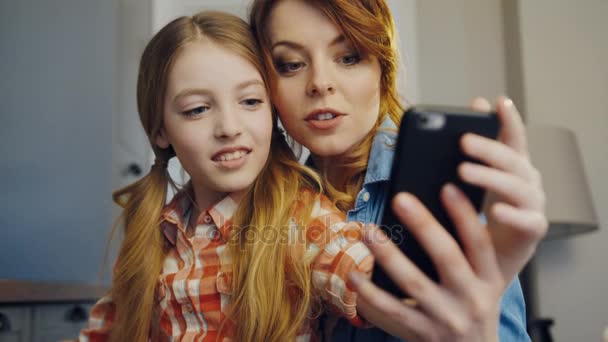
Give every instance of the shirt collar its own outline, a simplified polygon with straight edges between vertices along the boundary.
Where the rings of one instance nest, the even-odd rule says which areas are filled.
[[[364,184],[365,185],[376,182],[389,180],[397,137],[398,129],[394,122],[387,116],[381,124],[374,137],[370,151]],[[314,169],[316,169],[312,160],[312,156],[310,156],[305,160],[305,165]]]
[[[376,133],[372,143],[367,169],[364,181],[364,186],[371,183],[389,180],[391,171],[398,131],[398,129],[394,122],[387,116],[383,121]]]
[[[160,227],[165,237],[171,244],[176,245],[178,230],[184,234],[188,223],[188,219],[192,206],[191,198],[193,197],[192,193],[188,188],[176,194],[172,200],[163,209],[161,216]],[[212,222],[218,229],[223,238],[227,240],[232,224],[232,218],[245,192],[241,191],[229,194],[218,202],[202,212],[197,220],[197,224],[203,224],[205,215],[210,216]]]

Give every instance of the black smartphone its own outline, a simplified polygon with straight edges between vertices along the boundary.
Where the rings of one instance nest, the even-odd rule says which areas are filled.
[[[476,112],[468,109],[453,107],[429,106],[415,106],[406,111],[403,116],[398,136],[381,228],[409,259],[413,262],[430,278],[438,283],[438,275],[430,258],[408,229],[401,224],[394,214],[391,204],[394,196],[400,192],[408,192],[416,196],[429,210],[443,227],[461,244],[454,227],[440,200],[440,189],[448,182],[454,184],[466,194],[478,211],[481,207],[484,194],[483,189],[463,183],[457,173],[457,168],[463,161],[472,160],[465,156],[461,150],[459,141],[463,134],[470,132],[493,139],[497,138],[499,123],[495,113]],[[380,287],[400,298],[408,297],[387,275],[381,267],[375,267],[372,276],[372,281]]]

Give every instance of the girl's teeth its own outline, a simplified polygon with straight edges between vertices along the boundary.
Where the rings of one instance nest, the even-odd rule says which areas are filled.
[[[232,153],[228,153],[221,155],[218,159],[221,161],[228,161],[238,159],[242,157],[247,153],[243,151],[237,151]]]
[[[330,113],[324,113],[316,116],[316,119],[321,121],[323,120],[327,120],[331,119],[335,117],[336,116]]]

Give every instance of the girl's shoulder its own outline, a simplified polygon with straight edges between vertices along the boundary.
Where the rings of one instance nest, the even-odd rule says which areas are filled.
[[[295,203],[292,209],[294,214],[293,216],[297,219],[307,218],[308,219],[312,219],[329,215],[345,221],[346,215],[336,207],[335,203],[327,196],[318,190],[309,188],[302,188],[299,192]]]

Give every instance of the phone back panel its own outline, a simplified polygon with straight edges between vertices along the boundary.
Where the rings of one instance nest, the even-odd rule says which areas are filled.
[[[396,148],[388,194],[381,227],[394,243],[398,245],[403,253],[434,281],[438,281],[438,275],[430,259],[415,239],[394,215],[391,205],[393,197],[399,192],[409,192],[418,197],[439,222],[460,242],[441,202],[439,196],[442,186],[449,182],[460,188],[470,199],[479,212],[483,197],[483,190],[464,183],[457,176],[457,168],[464,160],[471,160],[464,156],[460,149],[459,139],[464,133],[471,132],[494,139],[497,135],[499,124],[495,114],[477,113],[462,108],[428,107],[419,107],[408,110],[403,116]],[[399,297],[408,297],[390,279],[380,267],[375,267],[372,277],[374,283]]]

